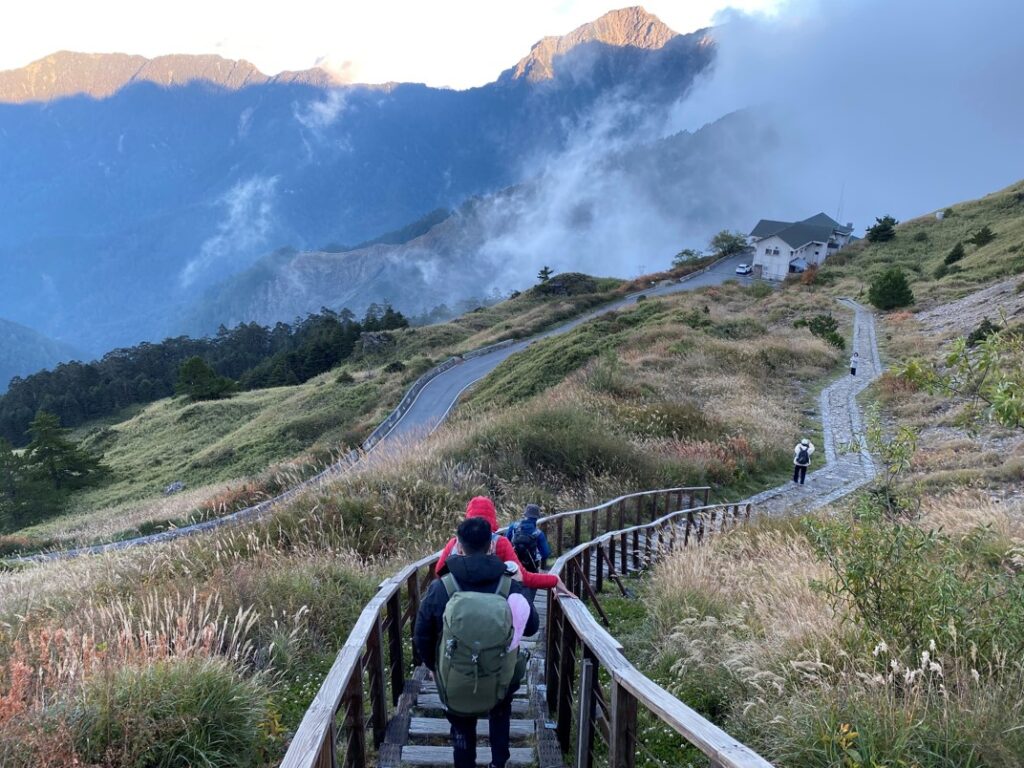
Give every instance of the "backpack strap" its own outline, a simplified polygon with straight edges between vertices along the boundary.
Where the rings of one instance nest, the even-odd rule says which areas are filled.
[[[442,578],[442,582],[446,590],[449,599],[456,593],[460,591],[460,587],[453,574],[449,573]]]
[[[507,599],[511,590],[512,581],[511,577],[507,575],[502,575],[495,593],[498,594],[503,598]]]

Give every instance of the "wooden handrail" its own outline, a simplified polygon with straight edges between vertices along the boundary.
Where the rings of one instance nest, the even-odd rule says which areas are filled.
[[[367,764],[365,737],[365,711],[372,713],[369,726],[378,742],[394,705],[394,692],[401,689],[402,680],[395,680],[395,673],[404,674],[415,659],[405,659],[403,638],[412,630],[423,586],[428,585],[440,556],[439,551],[411,563],[383,582],[375,596],[366,604],[299,725],[281,764],[282,768],[335,768],[339,763],[336,753],[339,742],[347,745],[343,764],[349,768],[361,768]],[[558,513],[538,519],[538,525],[551,536],[555,528],[564,533],[564,520],[576,518],[581,524],[574,526],[574,546],[578,545],[584,516],[590,515],[592,536],[600,524],[598,512],[607,509],[606,525],[613,525],[612,507],[622,510],[632,500],[639,516],[646,499],[654,510],[661,499],[667,511],[674,496],[680,506],[684,497],[692,508],[695,499],[702,498],[706,504],[710,488],[702,486],[670,488],[627,494],[594,507]],[[552,544],[559,554],[565,547],[561,534]],[[344,713],[344,723],[338,724],[338,713]],[[400,623],[399,632],[392,624],[397,618]]]
[[[771,768],[771,764],[645,676],[623,654],[621,645],[600,624],[582,601],[549,596],[547,647],[549,708],[554,713],[563,750],[569,750],[569,727],[572,721],[572,694],[576,678],[574,660],[585,657],[593,667],[591,680],[602,667],[610,678],[611,694],[603,700],[610,702],[608,733],[609,764],[615,768],[631,768],[635,764],[638,706],[642,706],[706,755],[716,768]],[[748,521],[751,509],[749,505],[720,504],[669,512],[651,522],[607,532],[564,553],[555,563],[550,572],[565,576],[583,571],[582,567],[569,568],[569,564],[591,561],[584,555],[600,546],[608,546],[613,552],[617,540],[622,543],[622,567],[640,554],[638,536],[645,533],[644,552],[651,553],[651,540],[656,535],[658,548],[698,545],[708,535]],[[592,754],[595,729],[578,729],[578,737],[589,739],[588,744],[576,743],[576,754]],[[610,562],[599,557],[593,559],[599,572]],[[679,538],[681,525],[685,522],[685,538]],[[694,527],[698,531],[696,539],[688,538]],[[585,704],[589,710],[590,702],[577,702],[577,710]],[[595,685],[588,680],[587,691]],[[631,543],[633,552],[626,552]]]

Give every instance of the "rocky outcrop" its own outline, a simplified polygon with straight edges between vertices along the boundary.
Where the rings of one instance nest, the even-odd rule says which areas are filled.
[[[609,12],[596,20],[581,26],[566,35],[545,37],[533,46],[528,56],[524,57],[514,68],[504,73],[503,78],[514,80],[525,79],[531,83],[555,78],[555,61],[557,57],[566,55],[579,46],[588,43],[598,43],[616,47],[631,47],[646,50],[659,50],[678,34],[639,5]]]

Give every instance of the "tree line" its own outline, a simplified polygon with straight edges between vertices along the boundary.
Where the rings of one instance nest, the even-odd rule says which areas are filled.
[[[196,339],[184,336],[113,350],[92,363],[72,362],[22,378],[12,378],[8,392],[0,400],[0,436],[14,446],[24,446],[31,440],[29,426],[41,410],[53,414],[64,427],[74,427],[94,419],[108,416],[129,405],[148,403],[174,394],[184,362],[198,357],[219,376],[233,381],[240,390],[299,384],[328,370],[352,355],[363,332],[391,330],[409,326],[406,317],[388,305],[371,304],[361,321],[346,308],[338,312],[326,309],[289,324],[280,322],[271,328],[254,323],[243,323],[232,329],[222,326],[214,337]]]

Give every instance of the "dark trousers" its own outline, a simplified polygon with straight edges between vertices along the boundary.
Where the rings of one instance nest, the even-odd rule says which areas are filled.
[[[856,369],[855,367],[851,367],[850,370],[850,374],[854,376],[856,375]]]
[[[505,699],[488,713],[489,725],[489,738],[491,749],[491,765],[504,768],[510,756],[509,746],[510,740],[510,720],[512,700],[518,686],[509,692]],[[451,726],[450,732],[454,751],[454,768],[476,768],[476,733],[478,717],[458,715],[448,711],[446,716]]]
[[[793,482],[799,482],[799,484],[804,484],[807,471],[807,466],[801,465],[794,465]]]

